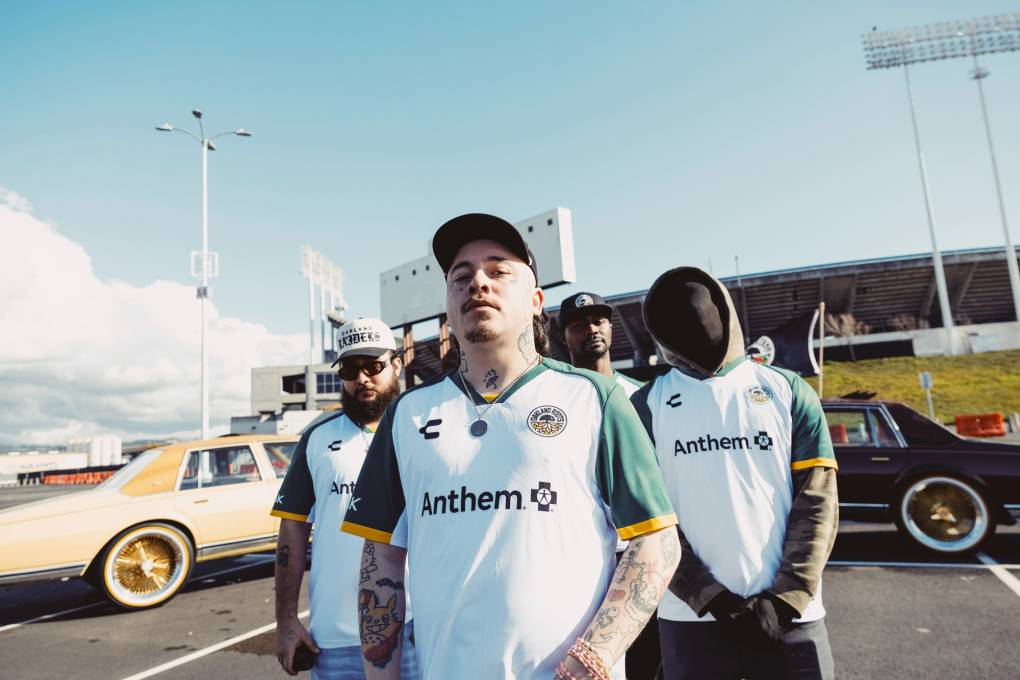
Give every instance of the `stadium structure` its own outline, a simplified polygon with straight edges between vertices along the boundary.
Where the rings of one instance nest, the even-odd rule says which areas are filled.
[[[849,360],[851,343],[856,358],[935,355],[948,353],[937,296],[931,253],[808,266],[721,279],[730,292],[742,322],[748,344],[799,316],[812,313],[824,300],[827,316],[849,315],[860,324],[855,335],[826,338],[825,360]],[[1015,318],[1003,247],[943,251],[942,255],[960,352],[977,352],[1020,348],[1020,325]],[[646,290],[603,296],[615,309],[613,317],[614,333],[611,357],[617,369],[638,368],[656,363],[655,345],[642,320],[641,307]],[[439,337],[415,343],[414,357],[408,367],[416,379],[427,379],[440,372]],[[556,323],[558,307],[546,309],[553,321],[551,336],[554,357],[567,358]],[[597,285],[585,285],[599,293]]]
[[[940,314],[931,254],[918,254],[795,268],[721,279],[732,295],[749,343],[800,316],[812,313],[824,300],[828,316],[851,315],[858,324],[857,335],[839,337],[827,332],[825,361],[849,360],[851,344],[856,358],[939,355],[948,352]],[[1002,247],[945,251],[943,257],[959,352],[977,352],[1020,348],[1020,324],[1014,316],[1006,263]],[[337,408],[341,388],[335,370],[326,362],[320,364],[253,368],[252,375],[252,416],[234,420],[236,431],[248,432],[281,427],[277,421],[286,412]],[[614,336],[611,355],[615,368],[639,377],[648,378],[657,363],[656,348],[642,320],[641,306],[646,290],[606,296],[596,285],[585,284],[614,305]],[[440,336],[404,343],[408,383],[429,379],[442,371]],[[557,324],[558,307],[549,308],[553,357],[567,359]],[[290,423],[288,431],[297,431],[305,422]],[[304,414],[286,413],[287,418]],[[556,299],[553,287],[548,296]]]

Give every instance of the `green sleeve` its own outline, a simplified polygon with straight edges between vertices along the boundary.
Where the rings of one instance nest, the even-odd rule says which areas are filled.
[[[837,468],[836,460],[826,419],[819,398],[813,389],[798,375],[792,373],[791,382],[793,397],[791,409],[792,421],[791,466],[794,471],[818,466]]]
[[[273,516],[300,521],[306,521],[315,502],[315,494],[313,481],[308,464],[307,453],[308,444],[311,434],[314,429],[310,428],[303,433],[296,447],[286,474],[278,492],[271,512]]]
[[[634,408],[621,389],[614,385],[605,399],[599,445],[597,477],[604,499],[611,509],[613,521],[621,538],[627,540],[640,535],[675,525],[677,521],[656,458],[654,448]]]
[[[357,498],[353,499],[345,515],[341,530],[375,542],[390,544],[405,507],[405,500],[399,472],[392,428],[393,416],[397,403],[390,405],[379,424],[356,483]]]

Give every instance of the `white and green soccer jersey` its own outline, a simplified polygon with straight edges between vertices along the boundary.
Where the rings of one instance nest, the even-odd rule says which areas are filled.
[[[655,442],[658,459],[682,529],[692,548],[719,582],[734,593],[746,597],[770,588],[780,565],[788,517],[792,502],[792,472],[815,466],[837,467],[823,411],[815,392],[797,374],[740,358],[732,362],[713,378],[699,379],[674,368],[639,390],[631,399]],[[668,591],[659,606],[659,618],[676,621],[712,621],[711,614],[700,620],[688,605]],[[818,592],[805,611],[801,621],[817,620],[824,615],[820,583]]]
[[[402,394],[384,416],[358,482],[359,503],[347,511],[342,530],[371,540],[407,548],[415,614],[416,649],[425,680],[466,678],[548,680],[570,646],[591,621],[606,594],[614,569],[617,537],[630,538],[676,524],[650,441],[630,403],[612,379],[544,358],[485,411],[486,401],[452,372]],[[473,436],[468,429],[478,416],[471,400],[482,409],[489,429],[482,437]]]
[[[357,612],[357,599],[362,541],[339,530],[343,514],[356,499],[356,482],[373,436],[372,432],[360,427],[341,411],[308,427],[301,437],[271,513],[278,517],[314,523],[310,585],[310,631],[318,646],[327,648],[361,646]]]

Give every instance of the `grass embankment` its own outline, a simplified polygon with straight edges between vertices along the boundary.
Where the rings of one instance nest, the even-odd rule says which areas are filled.
[[[957,415],[999,412],[1005,416],[1012,412],[1020,412],[1020,349],[950,357],[946,356],[925,358],[903,357],[853,362],[825,362],[824,397],[831,398],[859,390],[878,392],[875,398],[904,402],[919,412],[927,414],[927,404],[917,376],[920,371],[930,371],[933,378],[932,395],[936,417],[944,423],[951,423]],[[817,390],[817,377],[807,380]]]

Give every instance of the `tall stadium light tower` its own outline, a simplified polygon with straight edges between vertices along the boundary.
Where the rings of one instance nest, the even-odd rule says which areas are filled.
[[[168,122],[156,127],[157,131],[166,132],[178,131],[187,134],[200,144],[202,163],[202,250],[191,252],[191,275],[201,280],[201,285],[197,289],[197,297],[200,301],[201,313],[201,439],[209,438],[209,400],[208,363],[206,342],[207,328],[207,318],[206,301],[209,296],[209,279],[218,276],[218,253],[208,251],[208,151],[216,149],[213,140],[224,135],[231,134],[242,137],[250,137],[253,133],[243,128],[221,132],[206,138],[201,110],[193,110],[192,114],[198,121],[200,136],[188,130],[175,127]]]
[[[1005,250],[1016,317],[1020,322],[1020,274],[1018,270],[1016,254],[1010,236],[983,89],[982,81],[991,72],[979,66],[978,55],[1020,50],[1020,14],[1013,13],[964,21],[936,23],[913,28],[879,32],[873,31],[863,36],[863,43],[869,70],[903,66],[911,102],[911,110],[929,213],[929,223],[932,233],[937,282],[940,276],[941,263],[934,241],[929,194],[914,114],[914,105],[910,87],[908,65],[936,60],[971,57],[975,66],[970,76],[976,81],[987,137],[1005,242]],[[940,300],[944,295],[944,275],[939,290]],[[946,301],[942,308],[944,320],[949,305]]]

